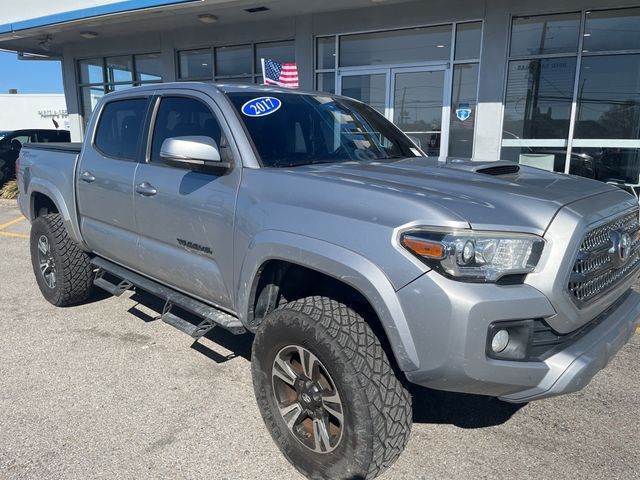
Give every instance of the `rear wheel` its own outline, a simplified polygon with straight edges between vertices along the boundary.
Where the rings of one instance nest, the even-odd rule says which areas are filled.
[[[259,328],[253,345],[252,366],[255,394],[265,423],[275,441],[289,461],[307,477],[314,479],[374,478],[393,463],[399,456],[407,442],[411,426],[411,397],[396,376],[378,339],[363,318],[346,305],[325,297],[308,297],[282,306],[267,316]]]
[[[30,239],[31,259],[34,272],[39,287],[46,300],[57,306],[67,306],[86,300],[90,294],[93,286],[93,269],[90,263],[90,257],[75,244],[68,235],[62,220],[59,214],[48,214],[37,218],[32,225]]]

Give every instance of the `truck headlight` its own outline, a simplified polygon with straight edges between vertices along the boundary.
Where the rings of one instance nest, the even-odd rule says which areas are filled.
[[[537,235],[502,232],[487,232],[466,230],[446,232],[423,229],[416,229],[401,233],[400,244],[430,267],[449,277],[465,281],[486,282],[495,282],[507,275],[523,275],[534,271],[541,256],[545,241]]]

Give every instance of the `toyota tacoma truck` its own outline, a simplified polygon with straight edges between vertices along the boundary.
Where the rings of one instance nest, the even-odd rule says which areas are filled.
[[[640,314],[639,294],[631,289],[640,269],[638,201],[615,186],[502,161],[490,162],[428,159],[414,142],[370,106],[345,97],[264,87],[179,83],[140,87],[104,96],[87,125],[84,144],[29,145],[22,149],[18,167],[21,211],[32,222],[30,248],[35,278],[44,297],[55,306],[69,306],[86,300],[95,285],[115,295],[137,288],[164,300],[161,319],[198,339],[214,327],[252,335],[252,372],[255,396],[268,431],[289,461],[306,476],[313,479],[374,478],[398,459],[409,437],[412,420],[411,383],[434,389],[494,396],[508,402],[525,402],[577,391],[602,369],[633,334]]]

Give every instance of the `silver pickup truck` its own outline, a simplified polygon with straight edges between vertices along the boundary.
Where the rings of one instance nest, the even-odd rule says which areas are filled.
[[[618,188],[582,178],[548,172],[508,162],[476,162],[427,158],[416,144],[371,107],[349,98],[262,87],[183,83],[145,86],[107,95],[99,103],[86,129],[84,144],[25,146],[17,167],[21,209],[31,222],[31,257],[40,292],[54,305],[66,306],[86,300],[95,285],[117,295],[135,287],[165,300],[160,318],[197,339],[215,327],[253,335],[252,367],[255,395],[266,426],[285,456],[305,475],[313,479],[374,478],[396,460],[407,442],[413,418],[409,382],[435,389],[495,396],[510,402],[526,402],[582,389],[632,336],[640,313],[639,294],[631,289],[640,269],[638,201]]]

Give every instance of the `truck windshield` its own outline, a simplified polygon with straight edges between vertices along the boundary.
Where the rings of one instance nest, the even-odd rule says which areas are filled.
[[[237,110],[255,147],[263,166],[268,167],[291,167],[319,163],[335,163],[349,161],[384,161],[424,155],[398,128],[368,105],[349,99],[307,94],[252,91],[254,92],[231,92],[226,94]]]

